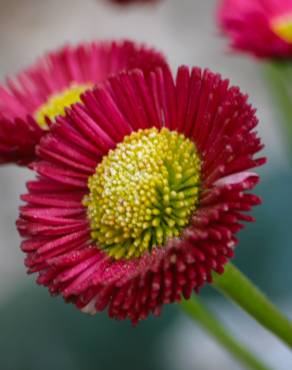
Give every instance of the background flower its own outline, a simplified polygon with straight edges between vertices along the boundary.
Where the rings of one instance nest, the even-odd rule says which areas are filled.
[[[292,0],[221,0],[218,11],[218,18],[219,24],[224,33],[229,37],[232,49],[253,54],[258,57],[263,58],[291,58],[292,54]]]
[[[231,258],[237,241],[235,235],[242,227],[242,221],[253,221],[252,217],[244,213],[260,202],[258,197],[244,192],[253,188],[260,178],[248,169],[263,164],[265,159],[253,157],[263,146],[253,130],[257,124],[254,110],[247,102],[247,96],[242,94],[237,87],[228,87],[228,81],[213,73],[195,68],[190,71],[182,66],[174,79],[167,70],[158,69],[148,75],[139,70],[124,73],[109,80],[106,84],[84,94],[82,98],[84,105],[75,104],[65,117],[59,117],[50,134],[44,137],[38,150],[41,161],[33,164],[32,168],[38,173],[39,179],[28,184],[29,193],[21,198],[28,204],[21,208],[18,230],[23,237],[22,250],[27,254],[26,265],[31,273],[39,272],[38,283],[47,286],[52,294],[62,294],[66,301],[74,302],[83,311],[93,313],[108,308],[109,315],[119,319],[130,318],[134,323],[147,317],[149,313],[159,314],[163,304],[180,300],[181,296],[188,298],[194,289],[198,291],[207,281],[211,282],[211,271],[222,273],[224,264]],[[187,200],[190,194],[196,194],[196,209],[177,237],[167,238],[164,245],[151,247],[134,258],[124,254],[110,256],[108,250],[95,240],[96,231],[104,232],[102,228],[95,230],[84,197],[92,194],[93,189],[99,191],[100,185],[93,181],[96,169],[103,165],[102,158],[128,135],[140,129],[143,138],[144,130],[154,128],[178,132],[193,142],[201,161],[200,168],[194,167],[195,173],[182,172],[184,197],[176,199],[169,206],[176,215],[183,216],[175,207],[183,207],[182,212],[189,207],[185,204],[179,205],[180,201]],[[106,229],[105,237],[111,239],[114,234]],[[114,169],[110,167],[103,172],[106,177]],[[165,187],[172,180],[165,174]],[[155,233],[159,226],[155,221],[152,225]],[[155,164],[159,157],[152,156]],[[198,186],[197,174],[201,179]],[[183,166],[180,161],[175,166]],[[162,205],[162,213],[167,210]],[[108,210],[111,215],[110,204]]]
[[[46,132],[56,115],[64,113],[64,108],[79,100],[80,93],[86,88],[104,80],[109,76],[120,71],[137,67],[148,69],[156,65],[165,65],[164,57],[159,53],[142,45],[138,45],[130,41],[122,41],[120,42],[95,42],[73,46],[68,45],[54,52],[49,53],[37,61],[34,65],[20,73],[15,79],[8,79],[6,86],[0,86],[0,163],[15,162],[26,164],[35,157],[35,146]]]
[[[123,5],[137,3],[154,3],[160,0],[110,0],[111,2]]]

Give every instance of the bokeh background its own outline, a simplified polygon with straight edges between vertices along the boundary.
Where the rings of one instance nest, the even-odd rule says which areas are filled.
[[[152,45],[163,51],[174,69],[180,64],[197,65],[219,72],[250,94],[250,99],[257,108],[260,121],[259,130],[266,145],[265,153],[269,158],[269,163],[261,172],[262,182],[257,191],[264,199],[264,204],[255,211],[257,223],[250,225],[241,235],[235,263],[247,274],[292,318],[292,305],[292,252],[290,234],[292,224],[291,217],[292,201],[291,197],[292,175],[285,138],[282,132],[278,113],[263,77],[261,66],[254,60],[228,53],[225,40],[217,32],[215,19],[216,0],[165,0],[153,7],[135,6],[123,8],[109,4],[104,0],[0,0],[0,75],[2,82],[6,75],[12,75],[44,52],[68,42],[97,39],[130,38]],[[33,176],[27,170],[6,166],[0,172],[0,370],[109,370],[113,369],[166,370],[233,370],[242,369],[215,342],[185,317],[175,305],[166,308],[159,319],[151,318],[133,329],[129,323],[111,321],[103,314],[93,317],[89,317],[64,304],[61,299],[50,298],[46,290],[36,285],[33,277],[27,277],[23,265],[23,256],[19,249],[19,240],[14,224],[18,214],[19,196],[25,189],[25,182]],[[202,291],[203,299],[223,320],[233,333],[269,363],[272,369],[285,370],[292,368],[292,355],[285,347],[238,309],[216,295],[210,287]]]

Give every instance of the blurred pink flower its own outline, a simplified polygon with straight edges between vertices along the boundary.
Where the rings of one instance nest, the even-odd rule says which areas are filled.
[[[260,58],[288,58],[292,56],[292,0],[221,0],[218,12],[218,19],[220,27],[223,31],[231,40],[231,47],[235,50],[237,50],[252,54]]]
[[[21,72],[15,78],[8,78],[6,84],[0,85],[0,164],[12,162],[24,165],[35,159],[35,147],[39,142],[41,137],[46,134],[50,126],[54,121],[56,116],[62,113],[62,110],[79,100],[80,93],[87,88],[103,81],[110,76],[123,70],[128,70],[137,68],[148,69],[166,64],[164,57],[158,52],[143,45],[137,44],[131,41],[122,41],[82,43],[75,46],[67,45],[45,55],[34,64]]]
[[[110,0],[111,2],[122,5],[126,5],[136,3],[155,3],[159,1],[160,0]]]

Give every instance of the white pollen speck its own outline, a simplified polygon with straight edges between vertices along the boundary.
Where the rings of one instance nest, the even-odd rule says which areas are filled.
[[[170,259],[170,263],[175,264],[176,264],[177,259],[176,255],[171,255]]]

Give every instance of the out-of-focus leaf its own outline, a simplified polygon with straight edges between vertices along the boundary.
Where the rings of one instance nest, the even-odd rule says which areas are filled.
[[[292,202],[292,172],[277,172],[271,178],[262,178],[262,183],[258,186],[256,191],[263,199],[263,204],[255,209],[254,214],[257,220],[253,225],[247,225],[246,229],[240,233],[240,243],[236,251],[236,258],[234,263],[267,293],[277,298],[292,294],[291,288],[292,284]]]
[[[134,328],[129,322],[118,322],[108,318],[107,314],[99,314],[93,317],[83,314],[71,305],[65,305],[61,299],[51,298],[46,290],[39,288],[32,282],[21,290],[7,302],[0,307],[0,326],[1,330],[0,343],[0,369],[11,370],[107,370],[115,369],[140,370],[160,370],[164,368],[160,361],[159,350],[160,340],[164,330],[171,322],[177,309],[173,306],[165,308],[163,315],[159,318],[150,318]]]

